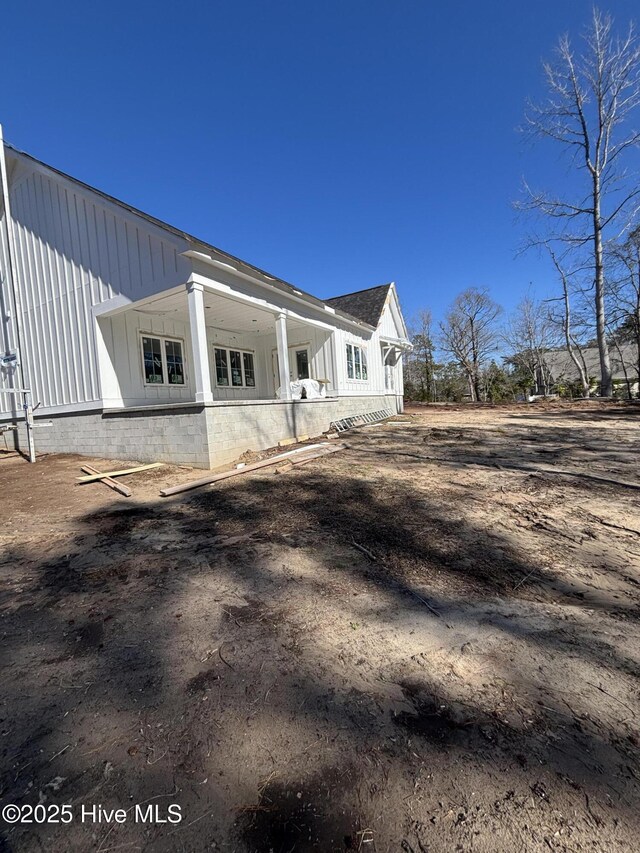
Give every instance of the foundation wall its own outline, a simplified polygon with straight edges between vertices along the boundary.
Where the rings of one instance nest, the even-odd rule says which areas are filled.
[[[36,451],[50,453],[74,453],[94,457],[147,462],[157,461],[208,468],[231,462],[247,450],[262,450],[277,446],[279,441],[302,436],[318,436],[329,429],[331,422],[347,417],[385,409],[398,412],[397,397],[376,395],[297,401],[247,401],[208,405],[182,405],[124,410],[80,412],[35,419]],[[18,421],[18,429],[7,433],[9,442],[13,441],[18,449],[26,451],[26,432],[23,421]]]

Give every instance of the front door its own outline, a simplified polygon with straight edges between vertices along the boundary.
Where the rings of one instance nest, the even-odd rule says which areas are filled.
[[[304,345],[289,347],[289,373],[291,381],[297,381],[310,378],[310,356],[309,347]],[[274,384],[274,388],[277,389],[280,383],[279,364],[277,350],[273,349],[272,360]]]

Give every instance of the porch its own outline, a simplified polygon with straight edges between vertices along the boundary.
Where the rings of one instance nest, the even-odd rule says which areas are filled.
[[[301,315],[282,305],[268,304],[265,300],[229,291],[225,293],[203,281],[191,280],[183,286],[134,303],[101,306],[95,317],[96,348],[103,404],[108,411],[151,406],[196,403],[208,405],[225,402],[293,400],[292,384],[301,380],[315,380],[312,386],[320,389],[323,397],[334,397],[337,384],[333,329],[322,321]]]

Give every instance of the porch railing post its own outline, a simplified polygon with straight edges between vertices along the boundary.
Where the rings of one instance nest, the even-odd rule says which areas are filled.
[[[195,385],[195,402],[206,403],[213,401],[209,363],[205,317],[203,285],[189,281],[187,285],[189,315],[193,360],[193,378]]]
[[[276,318],[276,333],[279,371],[280,391],[280,399],[291,400],[292,396],[290,381],[290,373],[288,351],[288,343],[286,321],[286,317],[285,313],[279,313]]]

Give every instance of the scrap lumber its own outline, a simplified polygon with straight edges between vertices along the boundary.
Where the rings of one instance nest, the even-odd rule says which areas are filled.
[[[165,464],[163,463],[151,463],[131,468],[105,472],[103,473],[98,472],[98,473],[94,475],[77,478],[79,483],[86,483],[102,479],[105,477],[113,478],[111,477],[122,476],[156,468],[161,467]]]
[[[90,466],[86,465],[81,467],[81,470],[90,475],[100,475],[100,481],[112,489],[127,497],[130,497],[132,493],[130,489],[107,476],[102,474],[96,469]]]
[[[292,459],[290,463],[292,467],[298,467],[313,461],[318,458],[338,451],[346,448],[346,445],[341,444],[339,445],[335,445],[328,447],[309,455],[302,456],[304,457]]]
[[[223,480],[241,475],[248,472],[275,465],[286,460],[298,465],[329,453],[344,449],[345,445],[335,445],[331,446],[318,445],[304,448],[273,456],[247,465],[240,469],[236,468],[216,474],[212,474],[197,480],[160,490],[160,495],[164,497],[177,494]]]

